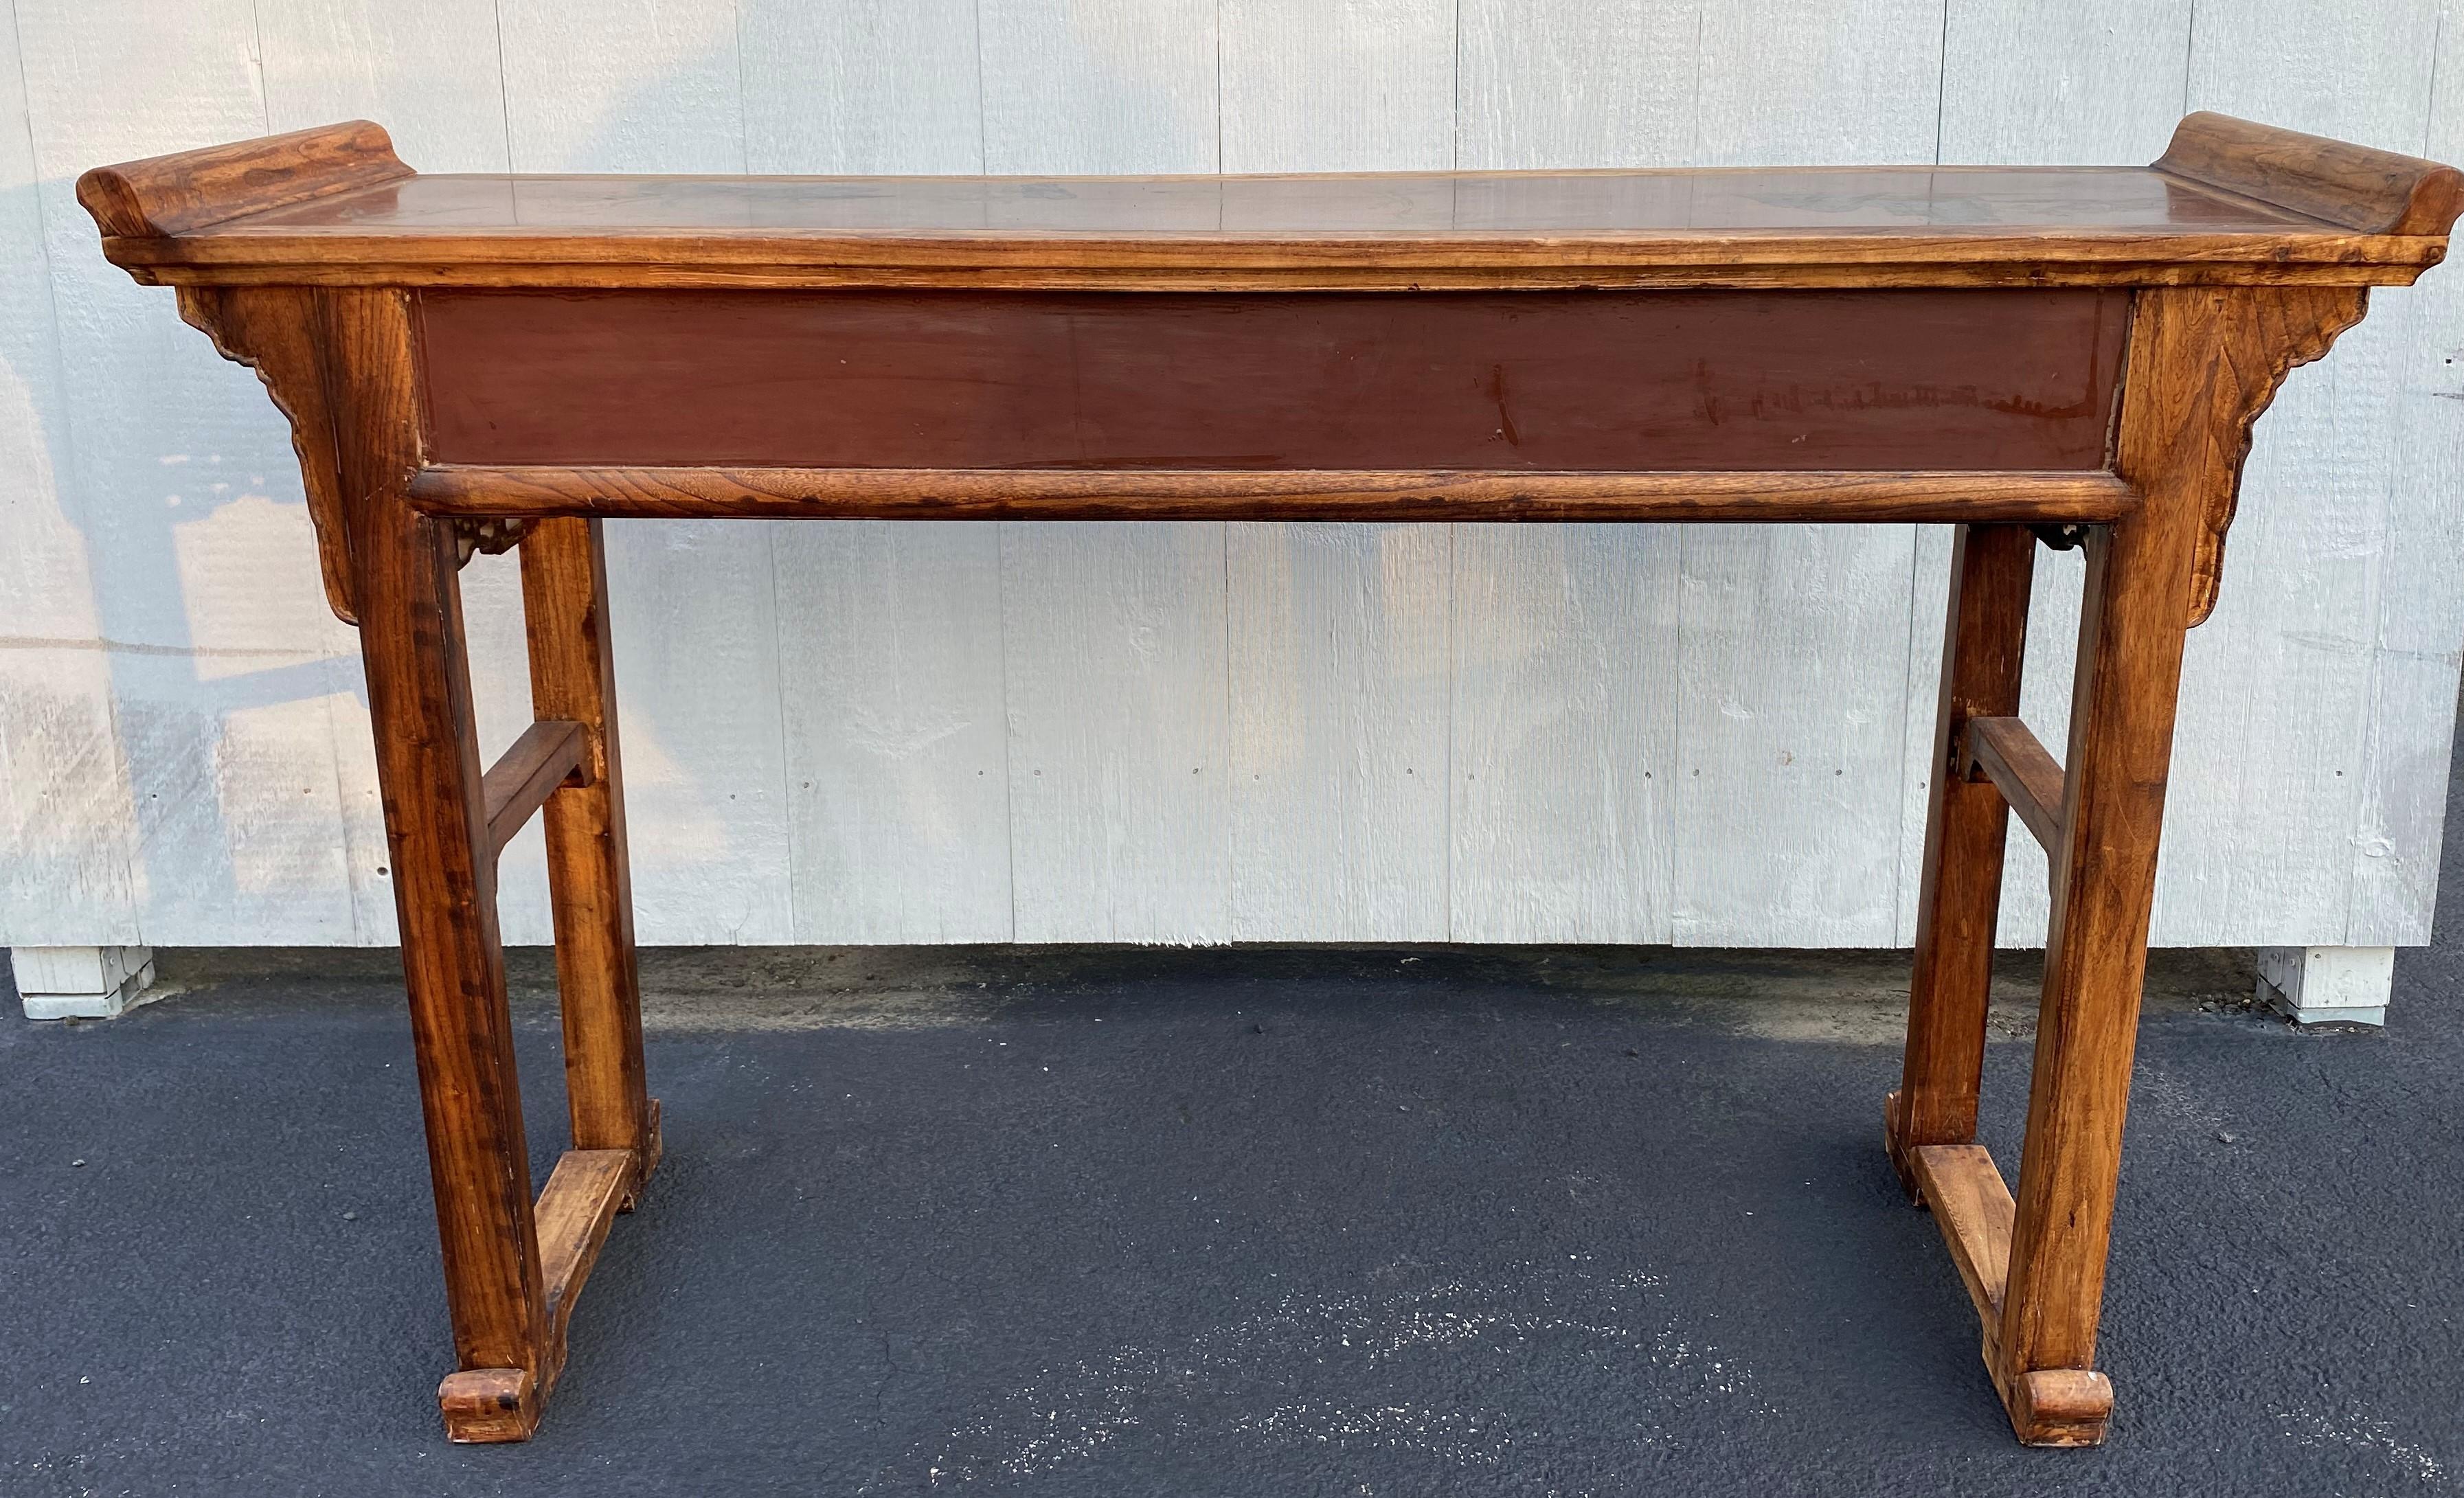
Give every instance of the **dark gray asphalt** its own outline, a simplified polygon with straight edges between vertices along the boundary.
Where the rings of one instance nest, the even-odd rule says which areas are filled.
[[[574,1324],[574,1356],[538,1440],[524,1447],[455,1448],[441,1440],[430,1391],[450,1363],[409,1050],[390,960],[165,959],[183,993],[102,1025],[0,1021],[0,1493],[16,1494],[2433,1494],[2464,1488],[2463,954],[2453,936],[2403,959],[2386,1034],[2301,1035],[2239,1004],[2239,959],[2169,957],[2145,1026],[2101,1357],[2121,1395],[2109,1446],[2090,1453],[2017,1449],[1981,1374],[1973,1319],[1929,1219],[1903,1203],[1877,1145],[1899,958],[1778,958],[1605,951],[867,952],[658,956],[651,1068],[666,1107],[669,1157],[640,1213],[620,1221]],[[560,1137],[555,1029],[531,955],[518,1008],[540,1170]],[[1989,1138],[2012,1169],[2029,1050],[2014,1039],[1991,1050]]]

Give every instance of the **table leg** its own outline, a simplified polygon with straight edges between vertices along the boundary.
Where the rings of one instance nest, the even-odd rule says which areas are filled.
[[[457,586],[458,549],[449,523],[411,509],[406,487],[420,459],[419,410],[407,298],[399,290],[324,291],[307,312],[320,326],[332,386],[333,432],[388,845],[457,1370],[437,1391],[450,1436],[466,1441],[521,1440],[534,1429],[553,1379],[550,1278],[534,1207],[495,902],[495,841],[489,827]]]
[[[629,1210],[661,1155],[657,1107],[647,1091],[601,520],[561,517],[534,521],[519,543],[535,716],[579,722],[589,738],[583,783],[560,789],[543,806],[573,1144],[578,1151],[622,1150],[631,1157],[620,1208]]]
[[[485,819],[451,535],[445,524],[397,504],[371,503],[359,516],[351,537],[360,569],[359,612],[450,1311],[459,1369],[439,1390],[449,1432],[459,1440],[521,1439],[535,1426],[552,1370],[545,1365],[545,1297],[496,916],[494,858]]]
[[[2112,1396],[2104,1377],[2092,1371],[2131,1070],[2186,627],[2192,536],[2181,510],[2159,496],[2145,510],[2090,536],[2067,768],[2063,839],[2053,865],[2053,904],[2027,1122],[2001,1316],[1988,1351],[2016,1431],[2034,1444],[2083,1444],[2101,1441]]]
[[[1910,1152],[1922,1146],[1971,1143],[1975,1134],[1989,994],[2009,812],[2004,797],[1984,776],[1970,777],[1965,738],[1969,718],[2016,715],[2035,548],[2035,534],[2023,524],[1961,526],[1954,542],[1938,715],[1929,771],[1929,800],[1903,1082],[1885,1102],[1885,1136],[1889,1157],[1912,1199],[1921,1195]]]

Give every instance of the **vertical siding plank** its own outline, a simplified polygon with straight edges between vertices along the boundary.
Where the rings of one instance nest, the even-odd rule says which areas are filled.
[[[779,607],[797,941],[824,942],[1008,941],[1012,932],[1000,529],[987,524],[805,521],[783,524],[778,537]]]
[[[2190,0],[2088,0],[2054,8],[2018,0],[1949,0],[1946,18],[1940,159],[1947,164],[1973,165],[2147,162],[2160,153],[2182,111],[2192,21]],[[1933,730],[1949,546],[1947,527],[1920,527],[1908,689],[1910,772],[1903,813],[1898,939],[1912,943],[1926,804],[1926,757]],[[2064,741],[2082,574],[2078,555],[2038,552],[2021,712],[2047,744]],[[1999,937],[2007,946],[2042,947],[2049,913],[2045,859],[2029,832],[2014,825],[2008,851]],[[2177,821],[2176,833],[2194,838],[2228,835],[2223,829],[2188,829]]]
[[[1221,99],[1222,171],[1447,170],[1455,164],[1455,0],[1224,0],[1221,12]]]
[[[142,941],[133,876],[137,848],[131,788],[114,720],[110,663],[101,646],[97,562],[74,474],[59,343],[14,15],[0,13],[0,263],[12,269],[0,278],[0,470],[9,476],[0,496],[0,943],[22,945],[135,944]]]
[[[1451,881],[1454,936],[1457,940],[1667,942],[1672,936],[1672,771],[1677,742],[1677,558],[1683,527],[1661,525],[1460,525],[1455,529]]]
[[[747,170],[739,45],[735,0],[497,0],[505,91],[502,112],[515,172],[734,173]]]
[[[287,131],[358,117],[384,122],[403,159],[422,171],[503,171],[510,167],[495,0],[444,0],[413,11],[393,0],[256,0],[267,130]],[[385,838],[363,687],[356,660],[356,637],[345,632],[349,656],[336,668],[350,680],[351,693],[331,699],[346,861],[360,941],[380,945],[397,939]],[[477,562],[463,574],[470,651],[483,752],[492,756],[509,744],[530,718],[525,647],[513,567],[491,560]],[[541,833],[532,826],[508,846],[499,863],[499,926],[507,942],[531,945],[552,939]]]
[[[267,128],[281,132],[361,117],[385,125],[403,160],[423,172],[498,172],[510,169],[495,0],[425,0],[415,7],[397,0],[256,0],[255,13],[262,56]]]
[[[773,534],[796,940],[823,943],[1007,940],[1012,936],[998,529],[991,526],[853,522],[782,524]],[[831,0],[812,7],[758,7],[742,12],[747,158],[757,172],[918,173],[980,171],[982,160],[975,0]]]
[[[1221,523],[1001,525],[1001,594],[1008,738],[1014,918],[1017,940],[1222,941],[1231,936],[1231,822],[1227,766],[1226,537]],[[1205,172],[1219,168],[1215,0],[979,0],[986,170],[998,173]]]
[[[2069,0],[2055,6],[2021,0],[1948,0],[1945,21],[1941,161],[1952,165],[2144,164],[2159,154],[2183,110],[2191,28],[2191,0]]]
[[[982,124],[978,69],[976,0],[811,0],[803,4],[748,6],[740,10],[747,170],[757,173],[890,174],[976,173],[982,170]]]
[[[1701,0],[1648,0],[1605,8],[1594,0],[1462,0],[1459,165],[1466,169],[1674,165],[1691,162],[1697,139],[1696,79]]]
[[[1911,773],[1907,703],[1915,553],[1913,526],[1690,527],[1683,541],[1673,936],[1684,944],[1887,945],[1897,939],[1903,813]],[[1936,152],[1943,13],[1940,0],[1875,0],[1811,8],[1756,0],[1704,10],[1696,161],[1706,165],[1933,161]]]
[[[1244,940],[1443,939],[1446,935],[1447,534],[1443,526],[1322,526],[1240,522],[1228,528],[1235,936]],[[1454,160],[1455,0],[1228,0],[1221,12],[1221,169],[1232,172],[1445,169]]]
[[[2396,354],[2395,426],[2388,460],[2387,506],[2372,640],[2370,690],[2353,855],[2353,881],[2345,945],[2424,945],[2430,940],[2439,870],[2460,662],[2464,664],[2464,585],[2453,564],[2464,547],[2464,283],[2451,269],[2403,292],[2374,292],[2374,316],[2404,313],[2409,325]],[[2464,155],[2464,15],[2446,13],[2440,26],[2424,154],[2449,162]]]
[[[1698,128],[1694,165],[1731,165],[1931,163],[1935,158],[1945,0],[1845,0],[1811,7],[1787,0],[1730,0],[1703,6],[1698,79]]]
[[[1677,747],[1678,564],[1683,528],[1672,526],[1456,526],[1454,583],[1450,892],[1455,939],[1670,941],[1674,863],[1671,770]],[[1606,10],[1582,0],[1465,0],[1462,21],[1460,164],[1481,169],[1687,165],[1695,156],[1698,3],[1664,0]]]
[[[1680,945],[1884,946],[1895,938],[1903,775],[1912,554],[1911,526],[1697,527],[1684,534],[1682,563],[1673,934]]]
[[[1224,562],[1221,526],[1051,523],[1003,526],[1002,592],[1009,707],[1017,939],[1026,941],[1221,942],[1230,936]]]
[[[2300,943],[2348,940],[2375,657],[2381,628],[2391,484],[2418,479],[2394,474],[2403,353],[2419,335],[2422,291],[2387,289],[2373,294],[2371,314],[2321,363],[2294,372],[2256,431],[2214,619],[2191,635],[2185,666],[2181,740],[2167,826],[2201,832],[2170,843],[2159,886],[2157,939]],[[2326,0],[2254,0],[2224,9],[2202,3],[2191,36],[2189,103],[2371,143],[2419,151],[2425,139],[2438,15],[2435,0],[2354,8]],[[2390,728],[2381,753],[2413,752],[2444,737],[2434,716],[2429,723]]]
[[[771,523],[713,520],[609,523],[607,538],[639,936],[644,942],[785,942],[795,936]],[[500,15],[511,160],[516,171],[741,172],[747,160],[735,7],[727,0],[500,0]]]
[[[1257,940],[1442,940],[1447,936],[1448,526],[1236,525],[1228,537],[1231,804],[1233,818],[1233,936]]]
[[[1218,0],[979,0],[985,170],[998,174],[1206,172],[1221,170],[1217,99]]]
[[[89,165],[263,132],[253,7],[233,0],[164,8],[132,0],[30,0],[16,9],[31,136],[60,341],[62,389],[85,552],[98,562],[96,598],[129,781],[140,865],[132,881],[145,941],[348,943],[356,931],[344,856],[331,698],[350,690],[351,636],[324,610],[286,430],[253,378],[217,359],[160,291],[137,286],[102,260],[90,220],[73,200],[74,177]]]

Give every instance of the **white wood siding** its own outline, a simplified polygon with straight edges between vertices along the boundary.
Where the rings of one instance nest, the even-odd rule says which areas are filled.
[[[2151,159],[2183,111],[2205,106],[2451,160],[2464,154],[2464,44],[2437,0],[12,0],[0,65],[0,945],[386,943],[395,930],[354,636],[326,613],[286,432],[255,382],[101,259],[71,185],[86,165],[358,115],[384,121],[408,162],[428,170],[1085,172]],[[1910,939],[1947,550],[1943,528],[613,523],[610,544],[640,931],[647,942],[1443,939],[1891,946]],[[2296,373],[2258,437],[2216,619],[2192,637],[2155,936],[2163,943],[2401,946],[2428,937],[2464,621],[2464,272],[2387,293],[2324,364]],[[514,566],[485,558],[465,572],[486,749],[501,748],[528,717]],[[2078,560],[2043,555],[2025,711],[2057,743],[2065,708]],[[537,830],[507,853],[507,938],[546,938]],[[2041,939],[2043,863],[2023,834],[2013,848],[2005,939]]]

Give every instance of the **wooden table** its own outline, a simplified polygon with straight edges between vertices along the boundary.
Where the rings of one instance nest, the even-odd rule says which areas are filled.
[[[661,1154],[640,1030],[601,522],[606,517],[1953,522],[1957,525],[1904,1071],[1884,1111],[1887,1153],[1911,1196],[1933,1211],[1981,1321],[1986,1365],[2023,1442],[2089,1444],[2103,1435],[2112,1389],[2092,1368],[2184,638],[2211,610],[2252,425],[2284,377],[2362,317],[2368,285],[2408,283],[2442,256],[2464,186],[2450,166],[2200,114],[2151,168],[1881,168],[1086,179],[417,176],[364,121],[95,169],[77,186],[114,264],[178,290],[182,315],[258,373],[292,424],[332,606],[362,634],[457,1362],[438,1395],[454,1440],[527,1438],[560,1372],[572,1308],[614,1215],[632,1206]],[[494,900],[496,853],[544,807],[573,1141],[533,1202]],[[2006,821],[2013,810],[2048,851],[2054,902],[2017,1196],[1974,1135]],[[474,737],[456,572],[473,552],[519,548],[536,722],[484,771]],[[2035,546],[2086,548],[2073,718],[2060,763],[2016,716]]]

